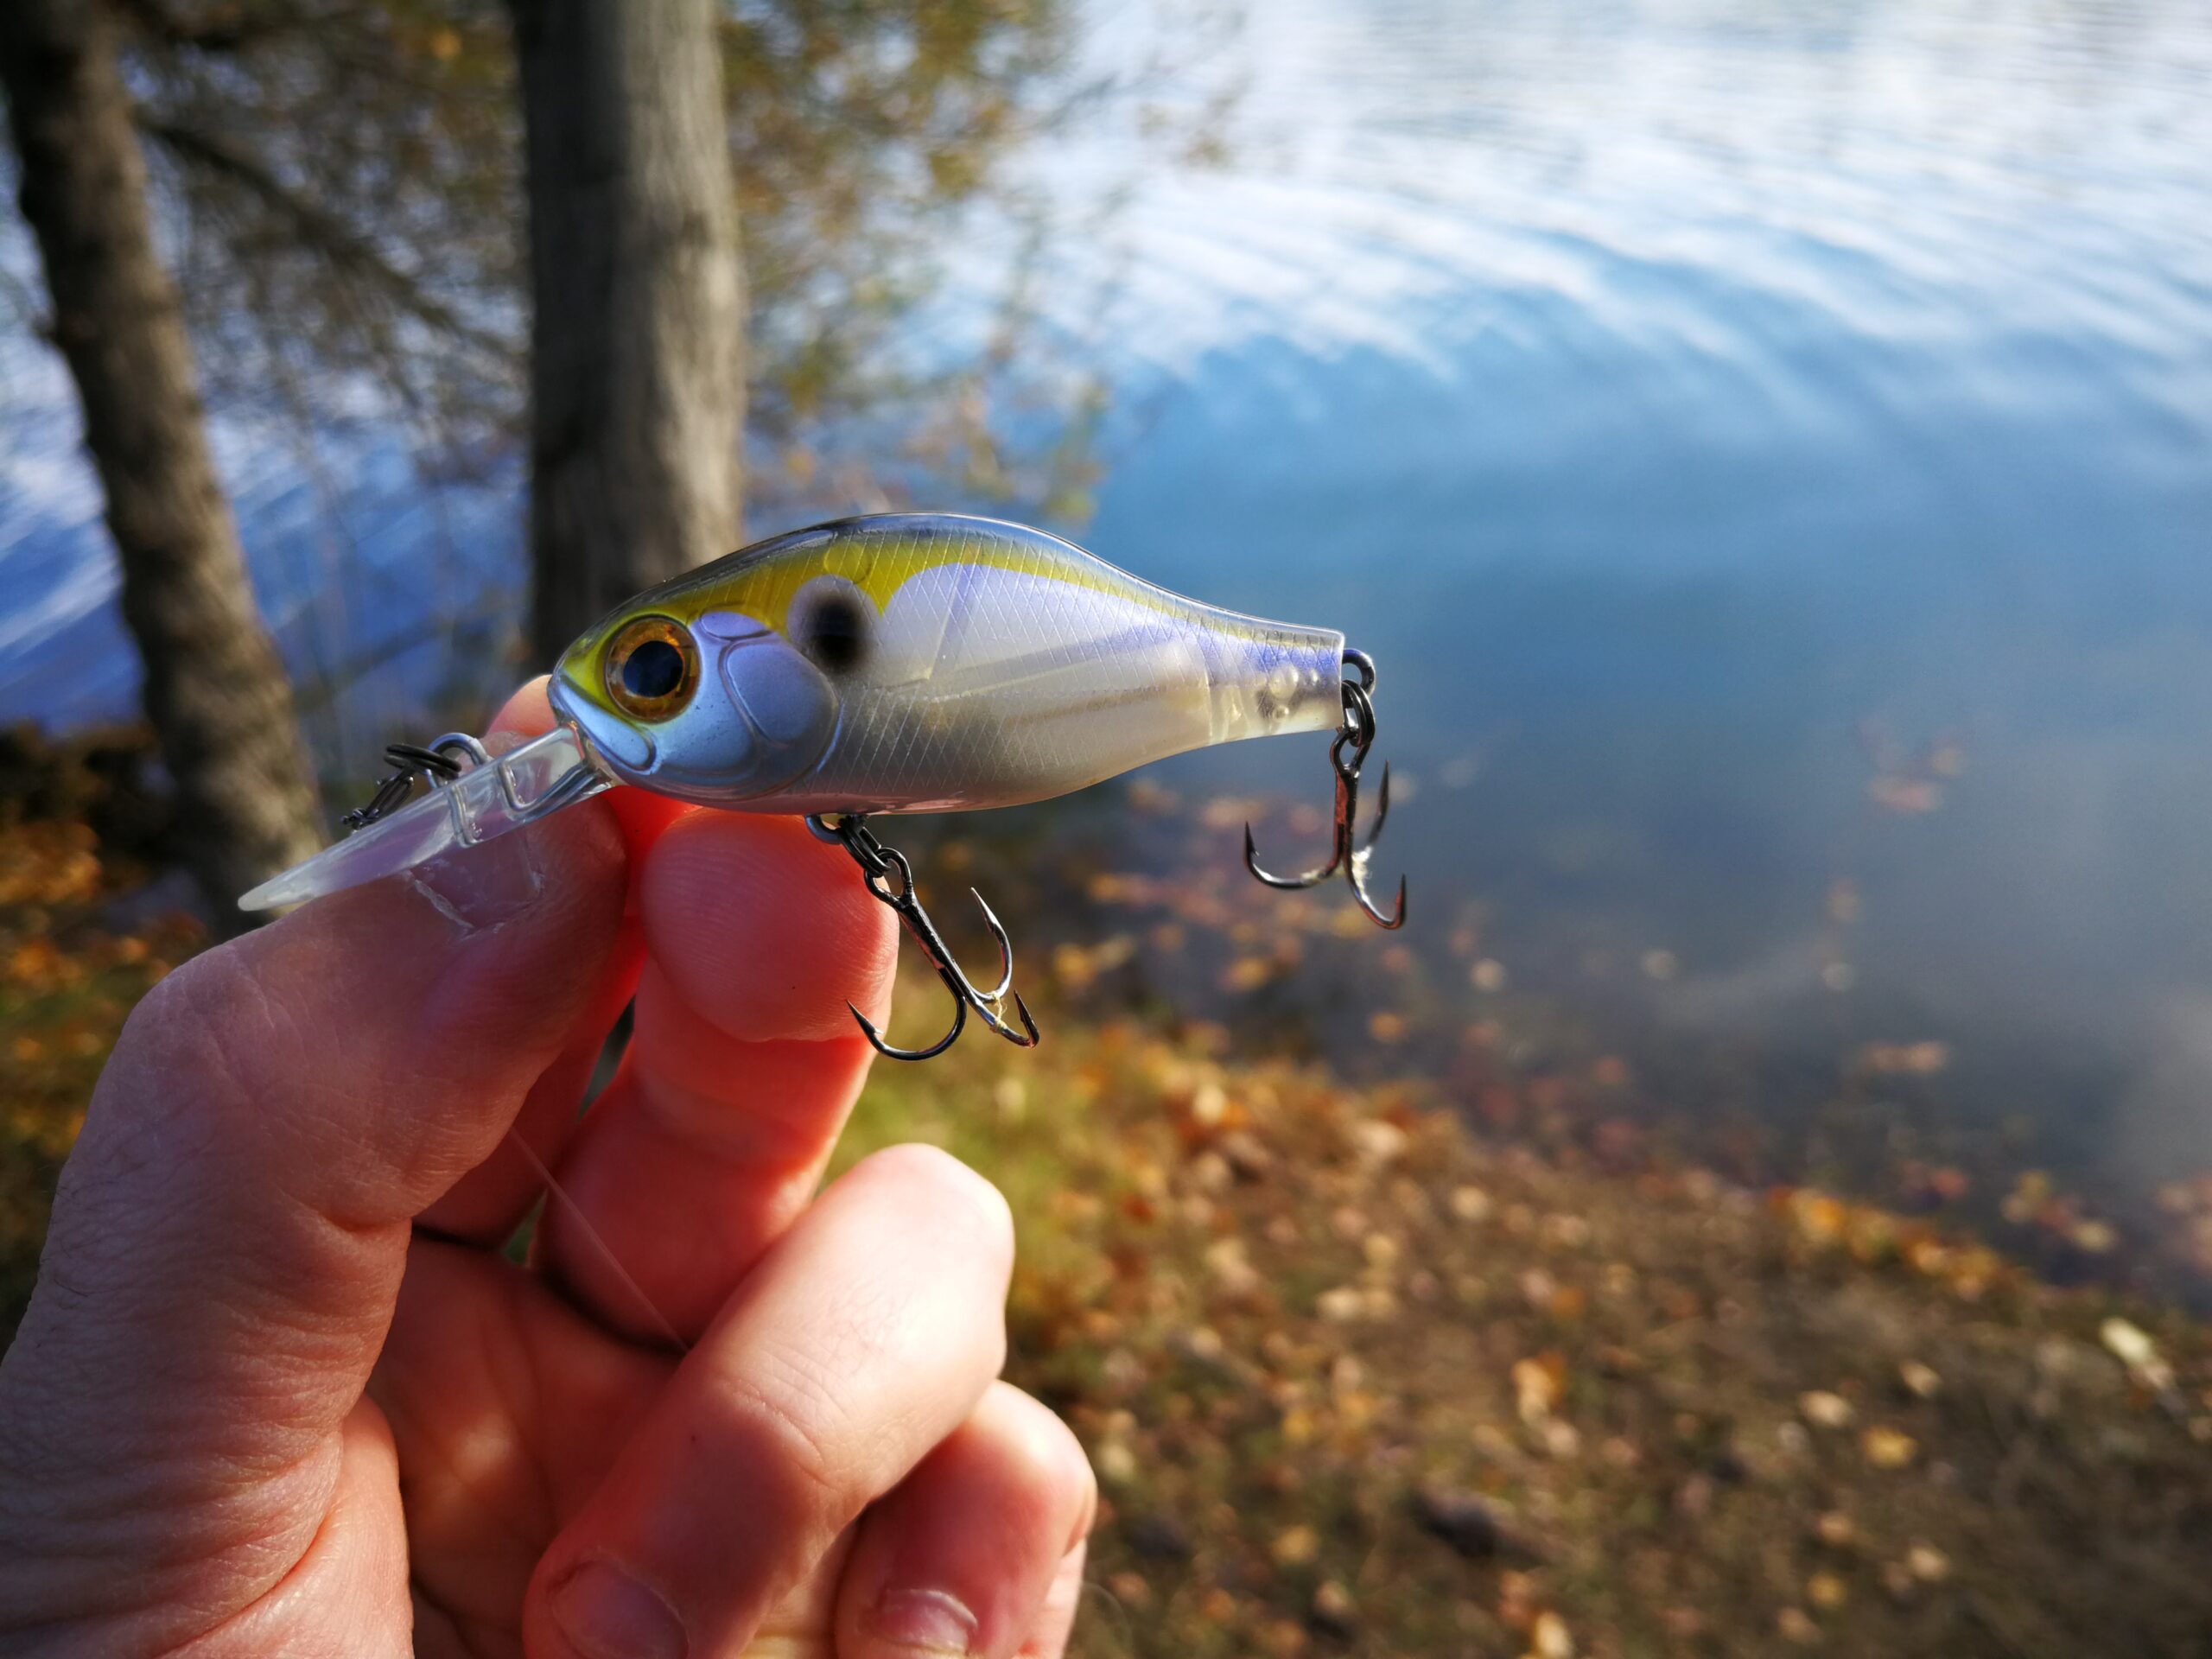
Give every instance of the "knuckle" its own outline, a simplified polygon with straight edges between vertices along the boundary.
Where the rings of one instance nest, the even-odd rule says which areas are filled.
[[[1069,1431],[1067,1440],[1070,1459],[1074,1469],[1075,1519],[1070,1539],[1070,1548],[1077,1548],[1089,1536],[1097,1521],[1100,1495],[1098,1477],[1079,1440]]]
[[[1096,1516],[1099,1493],[1098,1477],[1079,1439],[1066,1424],[1047,1412],[1057,1431],[1058,1465],[1076,1521],[1071,1545],[1087,1535]]]
[[[297,1062],[302,1046],[297,1012],[257,968],[254,954],[226,945],[203,953],[166,974],[133,1011],[94,1090],[82,1135],[64,1176],[74,1206],[100,1197],[137,1195],[135,1203],[214,1202],[218,1192],[241,1198],[250,1193],[250,1177],[291,1134],[284,1106],[321,1084]]]
[[[1006,1414],[1004,1446],[1021,1483],[1042,1499],[1046,1513],[1054,1517],[1068,1517],[1072,1529],[1069,1546],[1087,1534],[1096,1507],[1098,1489],[1096,1474],[1077,1435],[1061,1418],[1033,1397],[1009,1389],[1014,1408]]]
[[[143,995],[126,1020],[118,1045],[133,1058],[154,1058],[192,1045],[197,1029],[207,1020],[209,1006],[236,995],[230,983],[233,976],[222,959],[228,954],[219,948],[194,957],[171,969]]]
[[[873,1154],[861,1165],[870,1179],[891,1182],[923,1201],[932,1213],[945,1220],[966,1224],[986,1249],[1011,1261],[1015,1230],[1011,1208],[1003,1194],[988,1179],[949,1153],[931,1146],[916,1143],[894,1147]]]
[[[750,1372],[729,1378],[721,1403],[738,1437],[747,1444],[742,1455],[747,1462],[756,1460],[787,1492],[794,1510],[833,1531],[850,1522],[873,1497],[853,1458],[841,1445],[836,1423],[828,1420],[818,1403],[832,1397],[823,1389],[808,1386],[802,1378],[769,1368],[766,1375]]]
[[[128,1019],[118,1046],[118,1058],[134,1067],[144,1068],[169,1083],[234,1081],[257,1047],[252,1034],[267,1025],[270,1011],[266,989],[233,948],[210,950],[177,967],[155,985]]]

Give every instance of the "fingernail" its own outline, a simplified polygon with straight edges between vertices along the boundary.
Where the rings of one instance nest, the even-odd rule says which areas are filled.
[[[887,1643],[929,1655],[968,1656],[977,1650],[978,1621],[957,1599],[937,1590],[897,1590],[887,1592],[877,1602],[868,1620],[869,1634]]]
[[[575,1571],[556,1587],[550,1604],[555,1621],[581,1659],[684,1659],[688,1641],[674,1612],[659,1595],[612,1563],[591,1560]]]
[[[456,849],[418,868],[410,875],[414,884],[442,912],[467,931],[483,930],[512,919],[535,902],[543,888],[542,877],[534,853],[532,832],[527,831],[470,848]]]

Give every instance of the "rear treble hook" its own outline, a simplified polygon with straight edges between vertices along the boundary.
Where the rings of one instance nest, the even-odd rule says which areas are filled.
[[[1357,842],[1356,830],[1360,772],[1377,732],[1372,698],[1376,676],[1373,660],[1363,652],[1346,648],[1341,660],[1349,672],[1342,682],[1344,718],[1329,753],[1336,780],[1333,852],[1326,863],[1298,877],[1285,877],[1268,873],[1257,861],[1255,843],[1249,822],[1245,829],[1245,861],[1251,874],[1264,884],[1278,889],[1296,890],[1315,887],[1341,868],[1360,908],[1378,925],[1387,930],[1402,927],[1406,918],[1406,883],[1402,875],[1394,911],[1387,915],[1371,901],[1365,886],[1366,864],[1389,816],[1389,771],[1386,761],[1378,791],[1376,817],[1364,845]]]
[[[1009,935],[979,892],[974,893],[1001,955],[1001,972],[998,983],[988,991],[977,988],[960,968],[916,894],[911,863],[902,853],[884,845],[866,825],[863,815],[851,812],[832,819],[823,814],[808,815],[804,822],[817,839],[842,845],[862,869],[870,894],[893,909],[921,946],[955,1001],[955,1018],[949,1033],[928,1047],[910,1050],[891,1045],[856,1005],[848,1004],[866,1037],[877,1052],[893,1059],[914,1061],[932,1058],[950,1047],[962,1033],[971,1008],[996,1033],[1019,1046],[1033,1047],[1040,1039],[1039,1030],[1020,994],[1012,990],[1013,961]],[[1007,1020],[1001,1009],[1010,995],[1020,1027]]]

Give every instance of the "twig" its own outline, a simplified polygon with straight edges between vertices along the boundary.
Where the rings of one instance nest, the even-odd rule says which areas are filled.
[[[395,308],[435,329],[499,359],[512,357],[512,345],[496,334],[469,321],[448,304],[429,294],[415,278],[390,262],[373,245],[334,215],[306,200],[256,161],[213,136],[175,122],[158,118],[141,110],[141,128],[186,166],[196,166],[236,184],[289,220],[302,242],[320,253],[332,266],[353,276],[381,292]]]

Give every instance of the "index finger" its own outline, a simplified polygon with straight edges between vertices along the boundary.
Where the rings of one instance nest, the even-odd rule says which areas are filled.
[[[817,842],[797,818],[702,810],[671,823],[644,857],[632,893],[647,958],[638,984],[632,1039],[615,1078],[589,1113],[555,1170],[566,1200],[550,1208],[539,1236],[539,1262],[603,1320],[642,1336],[673,1330],[688,1341],[703,1329],[747,1268],[808,1203],[874,1055],[851,1018],[848,1001],[883,1020],[895,962],[896,924],[841,849]]]

